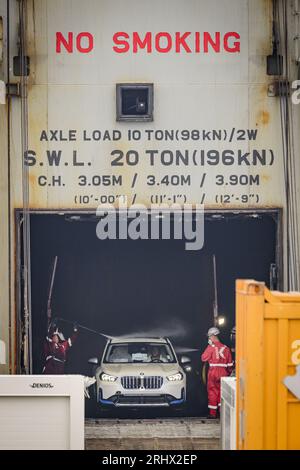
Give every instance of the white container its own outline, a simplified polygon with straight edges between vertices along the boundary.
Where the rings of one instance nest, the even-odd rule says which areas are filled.
[[[221,442],[223,450],[236,450],[236,377],[225,377],[221,379]]]
[[[52,376],[40,375],[6,376],[0,375],[0,450],[84,450],[84,385],[82,376]]]

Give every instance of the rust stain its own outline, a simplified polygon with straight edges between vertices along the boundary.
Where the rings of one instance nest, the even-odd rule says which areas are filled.
[[[262,174],[261,177],[261,179],[265,182],[269,181],[271,179],[270,175],[264,174]]]
[[[271,53],[272,43],[272,29],[273,13],[272,0],[260,0],[259,5],[256,9],[251,10],[252,12],[253,18],[252,18],[254,26],[255,27],[259,28],[258,24],[263,18],[265,31],[264,38],[262,39],[257,38],[257,50],[262,57],[270,53]]]
[[[258,112],[257,116],[256,125],[261,125],[265,126],[269,124],[270,120],[270,114],[268,111],[262,110]]]
[[[262,85],[259,90],[259,94],[262,95],[262,96],[265,100],[268,94],[268,91],[269,83],[266,83]]]
[[[28,179],[29,177],[29,182],[32,184],[36,183],[35,182],[35,175],[30,173],[29,172]]]

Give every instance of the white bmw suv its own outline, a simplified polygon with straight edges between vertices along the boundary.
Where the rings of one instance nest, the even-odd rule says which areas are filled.
[[[107,341],[100,365],[97,358],[90,359],[89,363],[95,365],[96,395],[97,403],[103,407],[179,407],[186,402],[186,376],[185,372],[190,370],[189,357],[182,357],[180,366],[170,341],[166,338],[114,338]]]

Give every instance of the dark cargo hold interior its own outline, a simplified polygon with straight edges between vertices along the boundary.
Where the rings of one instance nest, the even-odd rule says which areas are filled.
[[[169,337],[178,354],[188,355],[192,361],[192,371],[188,376],[186,416],[205,416],[207,412],[207,395],[202,379],[202,367],[200,356],[207,343],[206,332],[213,323],[214,284],[213,267],[213,254],[216,259],[219,314],[227,318],[220,338],[229,345],[230,330],[234,325],[235,279],[240,278],[252,278],[269,283],[271,264],[280,262],[280,250],[278,244],[279,213],[275,211],[248,212],[242,211],[238,213],[228,212],[205,213],[205,247],[199,251],[186,251],[182,240],[110,240],[100,241],[96,236],[96,221],[93,214],[75,212],[71,214],[35,212],[31,216],[32,342],[32,373],[40,374],[43,366],[42,357],[43,343],[47,330],[46,308],[50,274],[54,256],[59,256],[52,300],[52,316],[74,321],[108,335],[165,336]],[[105,337],[81,330],[74,346],[70,351],[66,368],[68,373],[90,375],[91,367],[87,362],[90,357],[96,356],[100,358],[105,344]],[[139,413],[145,416],[176,415],[177,412],[145,410]],[[66,337],[71,332],[72,324],[60,322]],[[95,410],[90,402],[87,407],[88,415],[95,416]],[[130,416],[130,411],[126,411],[126,416]]]

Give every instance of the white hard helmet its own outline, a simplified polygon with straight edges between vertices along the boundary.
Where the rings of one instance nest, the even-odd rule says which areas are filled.
[[[218,336],[220,333],[219,329],[216,327],[212,327],[208,330],[207,335],[209,337],[214,336]]]
[[[60,341],[65,341],[65,338],[62,332],[57,329],[52,333],[52,336],[57,335]]]

